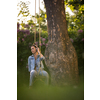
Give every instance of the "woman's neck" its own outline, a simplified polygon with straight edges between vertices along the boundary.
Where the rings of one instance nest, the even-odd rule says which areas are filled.
[[[38,52],[37,52],[32,55],[36,56],[38,55]]]

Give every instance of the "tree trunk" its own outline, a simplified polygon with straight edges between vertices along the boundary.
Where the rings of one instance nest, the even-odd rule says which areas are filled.
[[[44,0],[46,9],[47,17],[47,21],[48,37],[48,45],[45,50],[45,63],[48,68],[50,72],[51,78],[51,84],[54,85],[67,85],[69,83],[76,83],[78,80],[79,75],[78,74],[78,61],[75,49],[72,44],[70,40],[68,35],[67,28],[66,18],[64,4],[64,0]]]

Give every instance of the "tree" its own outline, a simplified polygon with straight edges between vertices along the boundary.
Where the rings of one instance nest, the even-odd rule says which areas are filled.
[[[18,19],[17,20],[22,22],[22,23],[26,21],[28,16],[30,15],[29,9],[28,6],[30,4],[29,0],[28,2],[24,2],[20,1],[21,2],[17,4],[18,9],[20,9],[17,17]]]
[[[75,6],[74,7],[74,9],[78,10],[79,9],[79,5],[83,5],[84,4],[84,0],[64,0],[69,3],[68,4]]]
[[[48,68],[50,72],[51,80],[51,84],[54,85],[68,85],[66,84],[75,82],[74,83],[78,82],[79,77],[78,72],[78,64],[77,55],[75,49],[72,44],[70,40],[68,35],[66,19],[65,12],[64,4],[64,0],[44,0],[46,9],[47,19],[48,38],[48,45],[45,50],[45,63]]]

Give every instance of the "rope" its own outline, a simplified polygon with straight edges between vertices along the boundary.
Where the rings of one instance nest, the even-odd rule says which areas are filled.
[[[41,41],[40,26],[40,0],[39,1],[39,48],[41,54]],[[34,44],[36,41],[36,0],[35,1],[35,29],[34,40]],[[39,75],[40,69],[42,72],[42,66],[41,68],[42,62],[41,60],[40,65],[40,67],[38,73]],[[40,54],[40,59],[41,57],[41,56]],[[42,74],[43,76],[43,73]]]
[[[41,40],[40,27],[40,0],[39,1],[39,44],[40,54],[41,52]],[[39,68],[39,73],[41,69],[42,72],[42,67]],[[41,60],[40,65],[42,65],[42,61]],[[41,59],[41,54],[40,57]],[[43,73],[42,74],[43,76]]]
[[[40,27],[40,0],[39,1],[39,47],[41,53],[41,40]]]
[[[36,41],[36,0],[35,1],[35,28],[34,39],[34,44]]]

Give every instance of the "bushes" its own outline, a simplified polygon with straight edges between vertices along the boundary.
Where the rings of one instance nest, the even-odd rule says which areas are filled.
[[[34,33],[33,32],[29,32],[31,31],[27,29],[23,29],[21,30],[19,29],[20,25],[21,24],[17,23],[17,66],[20,67],[26,67],[28,62],[28,58],[31,54],[31,49],[30,48],[31,46],[34,42]],[[48,38],[48,34],[46,33],[41,33],[41,50],[42,54],[44,54],[45,48],[47,45]],[[36,32],[36,43],[39,47],[39,32]]]
[[[79,29],[81,30],[78,30],[76,34],[78,35],[76,36],[74,35],[69,33],[70,40],[71,40],[73,45],[75,48],[78,58],[78,62],[79,74],[84,74],[84,34],[83,30]]]

